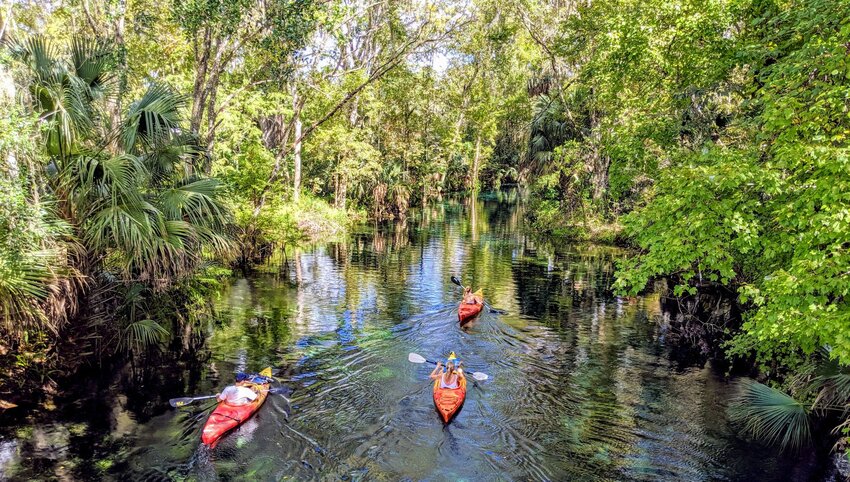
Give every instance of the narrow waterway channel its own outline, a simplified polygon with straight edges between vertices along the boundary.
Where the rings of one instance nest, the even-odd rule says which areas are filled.
[[[616,259],[627,254],[614,248],[553,241],[539,242],[522,231],[522,204],[513,190],[421,209],[404,224],[360,229],[343,241],[320,244],[291,255],[284,266],[272,266],[250,278],[234,279],[216,301],[219,317],[208,325],[208,345],[195,362],[166,364],[140,374],[125,370],[104,386],[91,382],[90,396],[0,428],[0,479],[237,480],[789,480],[800,470],[792,459],[738,437],[725,419],[725,405],[732,387],[709,365],[674,362],[656,318],[662,315],[657,296],[620,300],[609,293]],[[290,391],[291,403],[272,394],[257,415],[211,450],[201,448],[199,438],[209,405],[202,403],[176,411],[167,406],[168,397],[213,394],[231,382],[235,371],[279,368],[282,387]],[[408,363],[408,352],[442,358],[454,350],[471,370],[486,372],[491,378],[469,389],[465,405],[449,425],[441,423],[432,403],[428,366]],[[458,289],[448,280],[454,273],[483,291],[490,303],[508,314],[485,313],[462,329],[457,322]]]

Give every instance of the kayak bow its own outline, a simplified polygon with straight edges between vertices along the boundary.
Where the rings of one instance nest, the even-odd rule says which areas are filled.
[[[252,403],[240,406],[234,406],[220,401],[205,423],[202,434],[202,441],[206,446],[214,447],[223,435],[247,421],[261,407],[268,395],[270,383],[254,383],[248,381],[239,383],[239,385],[248,387],[257,392],[258,396]],[[263,377],[272,377],[271,368],[266,368],[258,374]]]

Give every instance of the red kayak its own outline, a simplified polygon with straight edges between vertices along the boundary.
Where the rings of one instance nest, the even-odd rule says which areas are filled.
[[[467,302],[461,302],[458,309],[458,319],[461,324],[465,323],[478,315],[482,310],[484,305],[483,302],[483,294],[482,290],[479,290],[472,295],[474,302],[471,303]]]
[[[210,415],[205,424],[202,434],[202,442],[212,448],[224,434],[237,427],[250,418],[262,405],[267,397],[269,389],[269,383],[256,383],[245,381],[237,384],[253,389],[259,396],[251,403],[246,405],[236,406],[221,402]],[[271,368],[266,368],[258,374],[263,377],[272,377]]]
[[[465,399],[466,391],[466,381],[465,377],[459,377],[458,388],[452,389],[440,388],[440,379],[435,380],[433,392],[434,403],[444,422],[448,423],[463,404]]]

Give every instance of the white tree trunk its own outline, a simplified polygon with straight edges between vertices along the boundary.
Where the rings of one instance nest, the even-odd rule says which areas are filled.
[[[298,95],[296,90],[293,90],[294,142],[293,150],[294,156],[294,164],[293,201],[298,202],[300,197],[301,173],[302,127],[302,123],[300,115],[300,108]]]
[[[470,186],[472,190],[477,190],[478,186],[478,174],[480,166],[481,139],[480,132],[476,137],[476,141],[474,158],[473,162],[471,178],[471,186]]]

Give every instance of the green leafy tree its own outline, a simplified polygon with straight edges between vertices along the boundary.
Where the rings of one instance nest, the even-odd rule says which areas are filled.
[[[220,199],[221,189],[217,180],[191,175],[186,168],[199,151],[193,137],[183,132],[181,112],[185,105],[183,97],[161,85],[151,84],[141,98],[130,104],[117,127],[105,121],[105,101],[114,87],[108,44],[75,38],[66,53],[39,37],[33,37],[16,44],[14,54],[27,71],[26,83],[34,110],[45,124],[43,143],[50,164],[42,166],[48,194],[55,200],[58,216],[74,228],[74,237],[80,241],[81,251],[68,253],[70,265],[95,284],[110,278],[125,284],[140,283],[151,292],[163,292],[178,282],[195,274],[204,261],[204,253],[226,256],[230,248],[227,230],[230,215]],[[89,290],[83,288],[68,296],[81,296]]]
[[[848,206],[843,192],[850,188],[846,167],[848,161],[847,118],[843,103],[848,79],[844,41],[850,28],[841,19],[847,18],[848,6],[841,2],[823,1],[783,6],[759,3],[745,13],[756,20],[740,36],[740,66],[729,75],[742,75],[750,115],[742,115],[724,131],[724,145],[709,146],[703,155],[685,156],[660,181],[649,204],[629,217],[626,225],[645,253],[622,266],[617,285],[624,290],[639,291],[652,276],[674,274],[678,278],[677,292],[692,291],[709,282],[735,286],[744,301],[753,305],[737,343],[738,352],[756,351],[765,363],[778,355],[810,354],[824,345],[832,347],[831,354],[843,363],[850,363],[850,347],[845,334],[850,318],[845,296],[848,285],[844,275],[850,268],[850,258],[844,255],[847,223],[841,221]]]

